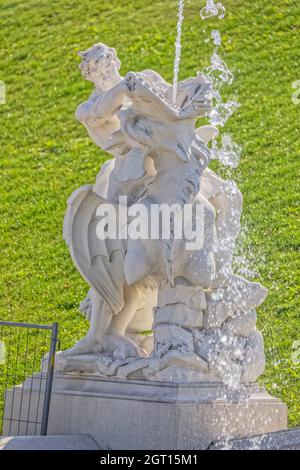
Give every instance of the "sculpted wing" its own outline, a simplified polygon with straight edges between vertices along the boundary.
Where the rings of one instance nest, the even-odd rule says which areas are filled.
[[[64,238],[69,248],[74,263],[82,276],[98,293],[115,314],[119,313],[123,306],[123,288],[124,282],[123,261],[125,249],[125,242],[117,238],[113,240],[109,239],[102,240],[98,238],[96,232],[96,227],[101,218],[96,213],[99,206],[103,204],[112,204],[94,192],[93,185],[87,185],[75,191],[68,202],[68,207],[64,222]],[[119,207],[114,205],[118,220]]]

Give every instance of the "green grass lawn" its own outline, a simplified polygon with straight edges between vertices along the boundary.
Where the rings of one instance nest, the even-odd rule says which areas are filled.
[[[176,26],[176,0],[54,0],[0,0],[0,77],[7,85],[7,104],[0,106],[0,202],[0,319],[44,323],[59,321],[62,348],[68,348],[85,333],[88,323],[78,314],[78,305],[87,292],[87,287],[73,266],[62,238],[62,224],[68,196],[79,186],[92,181],[106,157],[88,138],[84,129],[73,117],[78,104],[87,98],[91,88],[79,75],[77,51],[100,41],[116,47],[123,63],[122,72],[154,68],[168,80],[172,80]],[[300,8],[298,0],[223,0],[228,12],[224,21],[211,20],[204,23],[198,15],[206,0],[191,0],[186,7],[183,40],[181,79],[186,78],[208,65],[213,45],[204,41],[211,29],[220,29],[223,36],[222,55],[237,76],[230,93],[238,95],[242,106],[225,126],[244,147],[244,154],[236,177],[244,196],[244,220],[247,232],[243,247],[260,276],[261,282],[270,289],[269,297],[259,312],[259,326],[265,338],[269,366],[262,380],[272,394],[284,400],[289,406],[290,425],[300,425],[300,367],[291,362],[292,342],[300,340],[299,275],[299,205],[299,142],[300,106],[292,103],[292,83],[300,79]]]

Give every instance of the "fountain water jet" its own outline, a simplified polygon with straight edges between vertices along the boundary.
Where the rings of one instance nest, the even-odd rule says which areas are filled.
[[[177,33],[177,37],[175,45],[175,53],[174,70],[173,89],[172,96],[172,100],[173,104],[176,104],[178,87],[178,81],[180,65],[181,55],[181,47],[182,28],[184,17],[184,0],[178,0],[178,14]]]

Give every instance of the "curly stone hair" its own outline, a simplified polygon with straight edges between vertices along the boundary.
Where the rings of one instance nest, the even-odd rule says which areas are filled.
[[[121,63],[117,56],[116,50],[101,43],[99,43],[94,45],[90,48],[82,52],[78,52],[78,54],[83,60],[81,67],[85,72],[89,76],[91,69],[97,70],[97,64],[101,63],[101,69],[110,69],[114,64],[118,70],[121,65]]]

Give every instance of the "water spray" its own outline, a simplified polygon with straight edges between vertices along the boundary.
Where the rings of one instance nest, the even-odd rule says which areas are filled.
[[[173,92],[172,101],[175,106],[176,104],[177,95],[178,81],[180,64],[181,56],[181,47],[182,28],[184,17],[184,0],[178,0],[178,12],[177,33],[177,37],[175,45],[175,56],[174,69]]]

